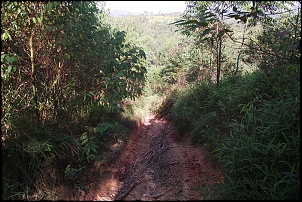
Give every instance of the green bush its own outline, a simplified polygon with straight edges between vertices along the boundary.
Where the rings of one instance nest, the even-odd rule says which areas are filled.
[[[231,128],[230,137],[226,138],[221,145],[215,152],[221,161],[227,168],[227,183],[232,185],[237,184],[239,187],[231,186],[225,191],[229,194],[228,198],[237,199],[296,199],[300,198],[300,127],[298,124],[300,121],[298,114],[300,102],[295,99],[265,101],[258,109],[250,110],[244,110],[247,117],[240,122],[234,122],[230,124]]]
[[[36,191],[41,194],[40,197],[44,196],[38,191],[43,187],[42,184],[52,180],[55,184],[64,182],[64,171],[67,165],[72,165],[77,164],[82,152],[79,144],[77,138],[72,136],[57,128],[48,124],[38,129],[34,127],[29,122],[27,126],[29,131],[19,130],[18,128],[14,128],[15,136],[5,140],[5,144],[2,150],[2,170],[5,175],[3,175],[2,188],[2,199],[32,200],[32,193]],[[47,170],[52,170],[52,177],[50,178],[47,174]]]
[[[166,106],[165,111],[179,131],[184,135],[190,134],[192,142],[199,144],[207,143],[211,152],[218,158],[225,176],[225,184],[215,188],[218,194],[226,199],[300,199],[300,90],[300,66],[290,65],[285,67],[273,68],[268,75],[260,71],[227,77],[222,80],[220,86],[209,84],[196,85],[192,88],[187,88],[174,93],[173,100],[173,105]],[[174,98],[177,93],[178,99]]]
[[[99,152],[106,143],[123,137],[126,130],[124,119],[120,118],[121,107],[120,102],[126,98],[134,99],[142,94],[145,80],[146,70],[145,64],[146,56],[145,52],[127,41],[125,32],[114,29],[107,23],[106,12],[98,9],[96,2],[1,2],[1,26],[3,30],[1,37],[2,48],[1,57],[1,90],[3,105],[1,121],[2,128],[3,174],[3,192],[2,199],[23,199],[28,200],[44,198],[55,200],[49,195],[57,193],[56,184],[67,188],[69,178],[73,183],[86,164],[100,160]],[[64,198],[62,190],[60,196]]]
[[[228,199],[299,199],[300,197],[300,93],[299,95],[300,87],[298,80],[299,75],[297,71],[299,70],[299,66],[287,66],[273,69],[270,77],[262,77],[257,86],[256,96],[249,103],[241,105],[242,109],[243,117],[237,119],[230,122],[230,134],[217,148],[214,152],[226,168],[225,172],[227,188],[224,191]]]

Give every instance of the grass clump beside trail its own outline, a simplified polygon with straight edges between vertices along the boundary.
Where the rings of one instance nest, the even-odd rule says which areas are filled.
[[[106,164],[108,160],[103,157],[103,152],[110,150],[110,145],[120,140],[127,141],[129,130],[136,126],[134,119],[122,117],[119,112],[111,112],[97,105],[90,105],[86,113],[79,117],[78,121],[61,122],[56,124],[52,123],[44,123],[37,127],[30,118],[16,117],[7,132],[13,135],[4,140],[2,136],[2,200],[9,200],[73,200],[73,194],[78,188],[88,192],[90,189],[85,189],[86,183],[85,177],[89,175],[98,163]]]
[[[206,143],[211,151],[222,165],[225,181],[223,185],[219,185],[218,192],[208,196],[213,199],[218,195],[225,199],[300,199],[300,66],[290,66],[275,68],[268,74],[257,72],[225,78],[221,83],[219,87],[215,84],[202,84],[173,93],[159,109],[157,114],[170,118],[183,135],[189,135],[193,143],[198,144]]]

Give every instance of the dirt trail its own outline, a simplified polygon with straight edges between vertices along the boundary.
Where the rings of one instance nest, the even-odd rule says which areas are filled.
[[[97,179],[97,174],[95,174],[95,181],[89,185],[89,193],[80,192],[78,199],[85,200],[99,200],[103,201],[116,200],[144,200],[148,201],[153,200],[204,200],[197,187],[213,184],[223,180],[221,172],[211,164],[211,159],[206,149],[200,147],[191,147],[188,142],[175,140],[172,125],[163,120],[159,120],[153,117],[149,117],[139,128],[130,135],[130,139],[119,156],[114,160],[112,165],[109,167],[106,175],[102,175],[101,179]]]

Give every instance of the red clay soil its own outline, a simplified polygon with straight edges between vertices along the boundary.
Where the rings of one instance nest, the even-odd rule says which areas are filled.
[[[108,157],[112,163],[109,167],[99,166],[91,174],[88,187],[85,192],[83,189],[79,189],[73,199],[78,200],[93,200],[101,201],[124,200],[139,200],[150,201],[159,200],[163,201],[184,200],[203,200],[206,196],[201,195],[197,187],[203,187],[217,183],[223,182],[223,177],[219,169],[213,165],[208,151],[202,146],[194,147],[190,145],[189,141],[182,141],[176,140],[172,125],[164,120],[159,120],[153,117],[149,117],[139,128],[131,133],[129,141],[125,144],[119,142],[112,146],[112,152],[117,148],[122,148],[119,153],[110,153],[111,159]]]

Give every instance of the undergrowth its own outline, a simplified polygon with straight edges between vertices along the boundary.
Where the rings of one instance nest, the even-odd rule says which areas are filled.
[[[46,122],[37,127],[30,118],[26,119],[22,116],[15,116],[14,120],[10,124],[11,128],[6,131],[6,136],[2,135],[2,200],[52,200],[71,199],[73,194],[77,187],[82,187],[81,180],[82,176],[91,169],[96,162],[106,162],[102,154],[103,151],[109,150],[109,146],[119,140],[127,141],[129,129],[135,128],[135,122],[129,118],[123,118],[119,112],[110,112],[99,106],[95,105],[91,105],[84,116],[77,121],[64,121],[58,124],[50,123]]]
[[[300,70],[300,66],[289,65],[285,67],[274,68],[268,75],[258,71],[244,75],[230,76],[223,79],[219,87],[215,84],[198,84],[193,87],[175,91],[164,101],[162,106],[157,111],[159,116],[169,118],[183,135],[190,135],[193,144],[206,143],[212,153],[220,163],[225,176],[225,182],[216,189],[216,194],[221,196],[225,199],[280,199],[300,199]],[[207,198],[215,198],[213,194]]]

